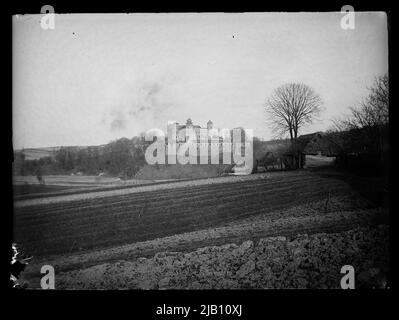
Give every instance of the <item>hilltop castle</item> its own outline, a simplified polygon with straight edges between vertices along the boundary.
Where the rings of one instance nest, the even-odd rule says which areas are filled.
[[[200,143],[200,131],[205,129],[198,125],[193,124],[191,118],[187,118],[186,124],[180,124],[176,122],[176,131],[177,135],[176,140],[177,144],[182,144],[186,142],[187,142],[187,137],[183,137],[177,133],[182,130],[186,130],[189,129],[193,130],[196,136],[196,143]],[[213,123],[210,119],[207,123],[207,127],[206,127],[208,139],[210,139],[217,136],[218,138],[218,133],[216,129],[213,133],[211,130],[213,130]]]
[[[250,162],[252,165],[252,135],[249,136],[251,140],[247,141],[247,137],[242,128],[236,128],[232,130],[226,129],[215,129],[211,120],[207,121],[207,127],[203,128],[198,125],[194,125],[190,117],[184,125],[177,122],[168,122],[167,136],[163,139],[158,140],[149,145],[146,149],[146,159],[149,164],[176,164],[177,158],[180,164],[210,164],[232,164],[232,162],[240,164]]]
[[[194,130],[195,133],[198,138],[200,135],[200,129],[202,129],[202,127],[198,125],[194,125],[191,119],[192,118],[188,118],[186,122],[186,124],[182,124],[176,123],[176,131],[178,132],[181,130],[186,129],[190,129]],[[213,129],[213,123],[210,119],[207,123],[207,129],[208,131],[212,129]],[[179,138],[177,142],[185,142],[185,138],[184,140],[180,139]]]

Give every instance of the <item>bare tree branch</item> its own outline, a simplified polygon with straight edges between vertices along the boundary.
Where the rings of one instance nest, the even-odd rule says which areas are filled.
[[[302,127],[314,121],[321,110],[322,101],[318,94],[316,94],[309,86],[299,83],[288,83],[276,89],[266,103],[266,109],[270,117],[269,119],[273,124],[276,131],[280,133],[288,133],[292,139],[296,139],[299,131]]]
[[[272,124],[275,132],[279,134],[289,134],[291,141],[291,146],[294,153],[297,153],[296,147],[299,130],[306,125],[313,122],[321,111],[322,102],[320,96],[313,91],[309,86],[299,83],[288,83],[277,88],[266,102],[266,110],[269,116],[269,120]]]

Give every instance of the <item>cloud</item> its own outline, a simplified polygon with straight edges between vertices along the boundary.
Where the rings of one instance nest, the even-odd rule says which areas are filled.
[[[147,81],[142,83],[139,85],[129,86],[129,88],[120,92],[121,96],[116,97],[116,106],[111,110],[104,114],[103,121],[111,132],[117,132],[125,134],[127,129],[134,127],[136,131],[149,129],[146,127],[152,127],[156,121],[161,119],[165,116],[167,111],[173,106],[172,95],[168,91],[168,87],[163,86],[159,83],[154,81]]]
[[[126,120],[123,118],[116,118],[111,121],[110,126],[112,131],[116,131],[118,130],[125,129],[126,127]]]
[[[148,112],[155,112],[160,108],[162,104],[160,96],[162,96],[161,85],[157,83],[151,83],[149,84],[144,84],[138,91],[135,97],[135,101],[133,103],[129,103],[127,112],[129,116],[140,118],[141,113]]]
[[[159,92],[161,88],[159,84],[155,83],[153,84],[149,87],[149,90],[147,94],[147,99],[151,98],[151,96],[155,95]]]
[[[117,110],[115,109],[110,112],[104,116],[103,122],[106,123],[109,128],[112,132],[119,131],[126,129],[128,120],[125,113],[121,111],[123,110]]]

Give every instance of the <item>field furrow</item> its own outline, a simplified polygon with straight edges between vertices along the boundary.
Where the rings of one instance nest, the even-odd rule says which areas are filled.
[[[25,207],[16,207],[14,216],[15,232],[15,240],[23,246],[31,254],[40,255],[69,253],[74,251],[102,248],[149,240],[181,233],[220,226],[233,221],[298,205],[306,201],[316,201],[334,195],[344,194],[351,191],[347,184],[339,180],[323,178],[313,174],[288,175],[276,176],[271,179],[265,179],[195,186],[135,193],[116,196],[65,202],[36,205]]]

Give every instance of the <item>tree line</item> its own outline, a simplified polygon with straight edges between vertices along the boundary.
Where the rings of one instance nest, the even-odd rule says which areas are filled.
[[[387,73],[384,75],[376,78],[373,85],[369,89],[369,94],[357,106],[349,107],[349,113],[342,118],[333,120],[333,128],[328,132],[339,150],[339,160],[341,165],[354,167],[361,166],[387,172],[389,164],[389,81]]]
[[[25,159],[24,151],[14,152],[14,158],[13,169],[15,175],[36,175],[41,174],[45,175],[54,174],[67,174],[78,173],[90,175],[96,175],[103,173],[127,179],[133,177],[145,163],[144,151],[145,153],[146,143],[143,136],[138,137],[133,137],[132,139],[124,138],[119,139],[102,146],[78,147],[62,147],[56,151],[54,155],[32,160]]]
[[[339,119],[332,120],[333,126],[324,136],[335,150],[339,164],[344,166],[349,165],[352,160],[355,166],[362,165],[372,168],[387,168],[389,151],[389,79],[387,74],[376,78],[372,86],[368,88],[369,94],[356,106],[349,107],[349,114],[345,115]],[[268,117],[268,123],[272,125],[275,133],[288,136],[290,141],[290,147],[286,154],[291,156],[293,169],[300,167],[301,159],[301,150],[298,142],[298,133],[301,129],[315,120],[323,109],[321,97],[310,87],[301,83],[290,83],[281,86],[274,90],[272,94],[266,102],[265,107]]]

